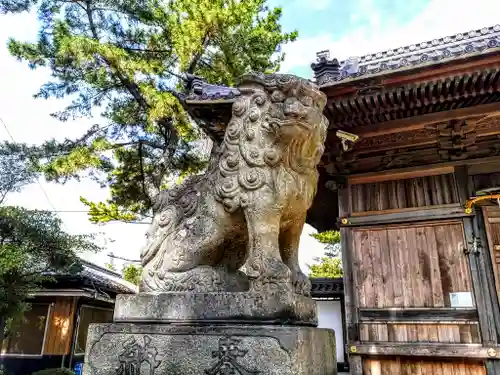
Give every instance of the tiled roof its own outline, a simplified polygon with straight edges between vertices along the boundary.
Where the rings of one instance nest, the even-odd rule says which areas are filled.
[[[202,79],[202,78],[195,76],[189,76],[189,93],[184,99],[188,101],[201,101],[208,100],[212,101],[217,100],[233,100],[237,97],[241,95],[240,91],[235,88],[218,85],[209,84]]]
[[[58,272],[48,272],[47,274],[54,276],[58,283],[66,278],[82,280],[85,284],[89,284],[93,287],[105,288],[112,292],[119,294],[128,294],[137,293],[137,286],[123,279],[119,273],[110,270],[87,261],[80,259],[82,270],[75,275],[73,274],[65,274]]]
[[[330,59],[328,51],[318,52],[317,57],[317,62],[311,65],[318,85],[325,86],[358,78],[363,78],[386,71],[395,71],[403,69],[448,61],[470,55],[477,55],[500,51],[500,25],[493,26],[419,43],[363,56],[354,61],[339,61],[335,59]]]
[[[312,297],[326,297],[339,296],[344,294],[343,278],[311,278],[311,282],[312,286],[311,293]]]
[[[137,286],[123,279],[120,274],[117,273],[89,262],[84,261],[82,260],[83,265],[83,269],[80,274],[82,277],[87,278],[91,280],[95,283],[99,284],[119,293],[131,294],[132,293],[137,293]]]

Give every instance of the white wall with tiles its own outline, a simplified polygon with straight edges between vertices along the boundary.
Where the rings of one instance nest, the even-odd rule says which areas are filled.
[[[331,300],[317,300],[318,318],[318,328],[329,328],[335,330],[336,343],[337,359],[337,363],[342,363],[345,361],[344,354],[343,332],[342,311],[341,301]]]

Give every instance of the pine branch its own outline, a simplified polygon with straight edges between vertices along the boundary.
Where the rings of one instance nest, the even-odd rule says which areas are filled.
[[[108,66],[112,69],[114,73],[123,85],[129,92],[134,98],[141,107],[145,110],[149,110],[150,106],[140,92],[138,86],[123,75],[119,71],[115,64],[114,64],[104,56],[101,56]],[[93,11],[91,7],[91,2],[87,0],[85,10],[89,21],[89,25],[93,38],[98,41],[100,40],[95,23],[93,17]]]
[[[40,22],[38,41],[33,43],[13,40],[9,43],[9,52],[18,59],[27,62],[31,68],[45,67],[52,71],[53,79],[42,85],[36,98],[63,98],[75,95],[70,105],[53,116],[63,121],[73,117],[92,116],[98,107],[104,107],[102,116],[111,122],[110,127],[94,127],[81,136],[61,142],[52,141],[36,146],[19,145],[17,152],[10,144],[4,147],[36,162],[35,167],[50,180],[63,183],[70,178],[80,178],[82,170],[89,172],[89,177],[110,188],[110,199],[96,210],[94,217],[99,223],[126,215],[141,217],[150,211],[149,197],[144,190],[162,187],[167,176],[193,174],[204,168],[207,164],[191,153],[190,144],[199,129],[191,125],[180,86],[186,79],[185,74],[198,74],[211,83],[232,84],[242,72],[249,70],[266,71],[276,69],[280,59],[275,57],[277,48],[296,38],[295,33],[282,33],[279,22],[282,11],[265,7],[265,0],[226,1],[182,0],[156,1],[60,0],[0,0],[0,8],[10,12],[35,11]]]
[[[141,178],[143,193],[147,198],[149,200],[149,204],[152,205],[153,202],[152,199],[154,195],[150,193],[149,189],[146,188],[146,179],[144,171],[143,161],[142,148],[142,142],[140,142],[139,145],[139,158],[140,168]]]
[[[189,74],[193,74],[197,67],[199,61],[203,55],[210,42],[210,31],[207,30],[207,31],[203,39],[202,46],[199,52],[195,55],[190,64],[187,70],[188,75]]]

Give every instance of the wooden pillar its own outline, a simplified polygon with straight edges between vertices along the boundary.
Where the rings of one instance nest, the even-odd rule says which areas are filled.
[[[500,312],[494,278],[494,274],[486,237],[486,229],[482,213],[480,209],[475,209],[475,216],[463,218],[466,241],[466,249],[464,249],[467,255],[470,269],[475,302],[478,313],[481,335],[483,346],[495,346],[499,344],[500,324]],[[474,194],[474,188],[472,180],[468,174],[467,166],[456,167],[455,174],[456,184],[461,203],[465,203],[467,199]],[[487,375],[500,375],[500,359],[485,360]]]
[[[344,362],[344,369],[341,370],[343,371],[348,371],[349,361],[348,356],[347,345],[348,341],[347,334],[346,319],[345,300],[345,296],[343,293],[340,298],[341,308],[342,330],[343,339],[342,344],[343,342]]]
[[[347,228],[340,227],[340,233],[342,257],[344,289],[344,298],[347,344],[359,341],[359,324],[357,306],[355,300],[356,294],[352,287],[354,286],[352,268],[353,262],[351,254],[352,248],[351,231]],[[338,192],[339,202],[339,217],[345,217],[350,215],[351,211],[351,200],[349,187],[346,183]],[[345,359],[348,361],[351,375],[362,375],[362,368],[361,357],[348,355]],[[350,353],[349,349],[344,351]]]

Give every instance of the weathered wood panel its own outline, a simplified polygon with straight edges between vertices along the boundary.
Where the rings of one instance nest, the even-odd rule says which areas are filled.
[[[351,354],[356,355],[367,355],[373,357],[412,357],[421,359],[425,358],[456,359],[454,360],[466,359],[470,361],[491,360],[495,361],[500,359],[500,347],[495,345],[485,346],[481,344],[469,344],[441,343],[425,342],[421,343],[407,342],[401,342],[397,343],[389,342],[367,342],[355,344],[349,347]]]
[[[74,322],[74,316],[76,309],[76,298],[64,297],[56,300],[52,306],[43,352],[44,355],[64,355],[69,353],[70,348]]]
[[[499,187],[500,185],[500,173],[492,173],[488,174],[479,174],[474,176],[473,178],[474,184],[474,188],[476,191],[489,188],[495,187]]]
[[[491,258],[494,272],[497,295],[500,297],[500,208],[494,207],[484,207],[483,210],[486,226],[486,230]]]
[[[381,354],[377,352],[356,350],[363,347],[370,348],[379,343],[394,348],[406,345],[416,345],[432,354],[435,346],[447,345],[460,352],[475,344],[481,346],[482,340],[476,308],[470,308],[468,312],[452,310],[456,320],[449,316],[439,319],[443,311],[451,311],[450,292],[472,292],[472,284],[466,249],[463,208],[454,174],[447,171],[442,174],[407,176],[402,179],[393,178],[387,181],[379,179],[365,180],[361,179],[344,191],[341,199],[349,198],[344,206],[349,208],[340,212],[343,234],[347,237],[343,246],[347,246],[350,260],[349,270],[354,302],[353,322],[358,334],[350,336],[350,359],[353,364],[351,371],[354,375],[369,374],[486,374],[484,362],[470,363],[480,359],[476,356],[454,356],[450,361],[437,353],[435,362],[424,355],[398,352]],[[424,316],[423,311],[434,312],[432,319]],[[457,216],[447,214],[456,208]],[[357,336],[359,340],[355,342],[351,339]]]
[[[373,323],[390,322],[409,322],[413,321],[424,322],[431,324],[446,322],[461,322],[468,323],[479,320],[476,307],[460,308],[444,308],[440,307],[438,308],[375,308],[367,309],[365,308],[359,309],[359,318],[361,322]]]
[[[363,375],[449,375],[486,375],[485,365],[481,363],[472,363],[465,361],[445,361],[441,359],[431,360],[432,359],[421,360],[409,358],[393,358],[389,359],[386,358],[382,359],[365,359],[363,365]]]
[[[466,212],[462,204],[457,203],[445,205],[431,206],[416,208],[395,209],[380,211],[358,212],[349,217],[340,217],[340,227],[346,226],[351,227],[359,226],[378,225],[392,224],[396,223],[400,224],[426,220],[443,220],[470,217],[474,215]]]
[[[466,257],[463,251],[465,247],[462,221],[447,221],[445,222],[427,222],[410,225],[395,225],[373,228],[353,228],[353,278],[358,296],[357,308],[418,307],[450,307],[450,292],[472,292],[470,276]]]
[[[443,343],[464,344],[481,343],[478,323],[464,324],[431,324],[409,323],[362,323],[360,326],[360,336],[361,342],[365,341],[376,342],[422,342]]]
[[[383,182],[357,184],[351,185],[353,213],[420,207],[458,203],[459,199],[456,193],[455,182],[452,174],[429,176],[400,180],[395,180]]]

